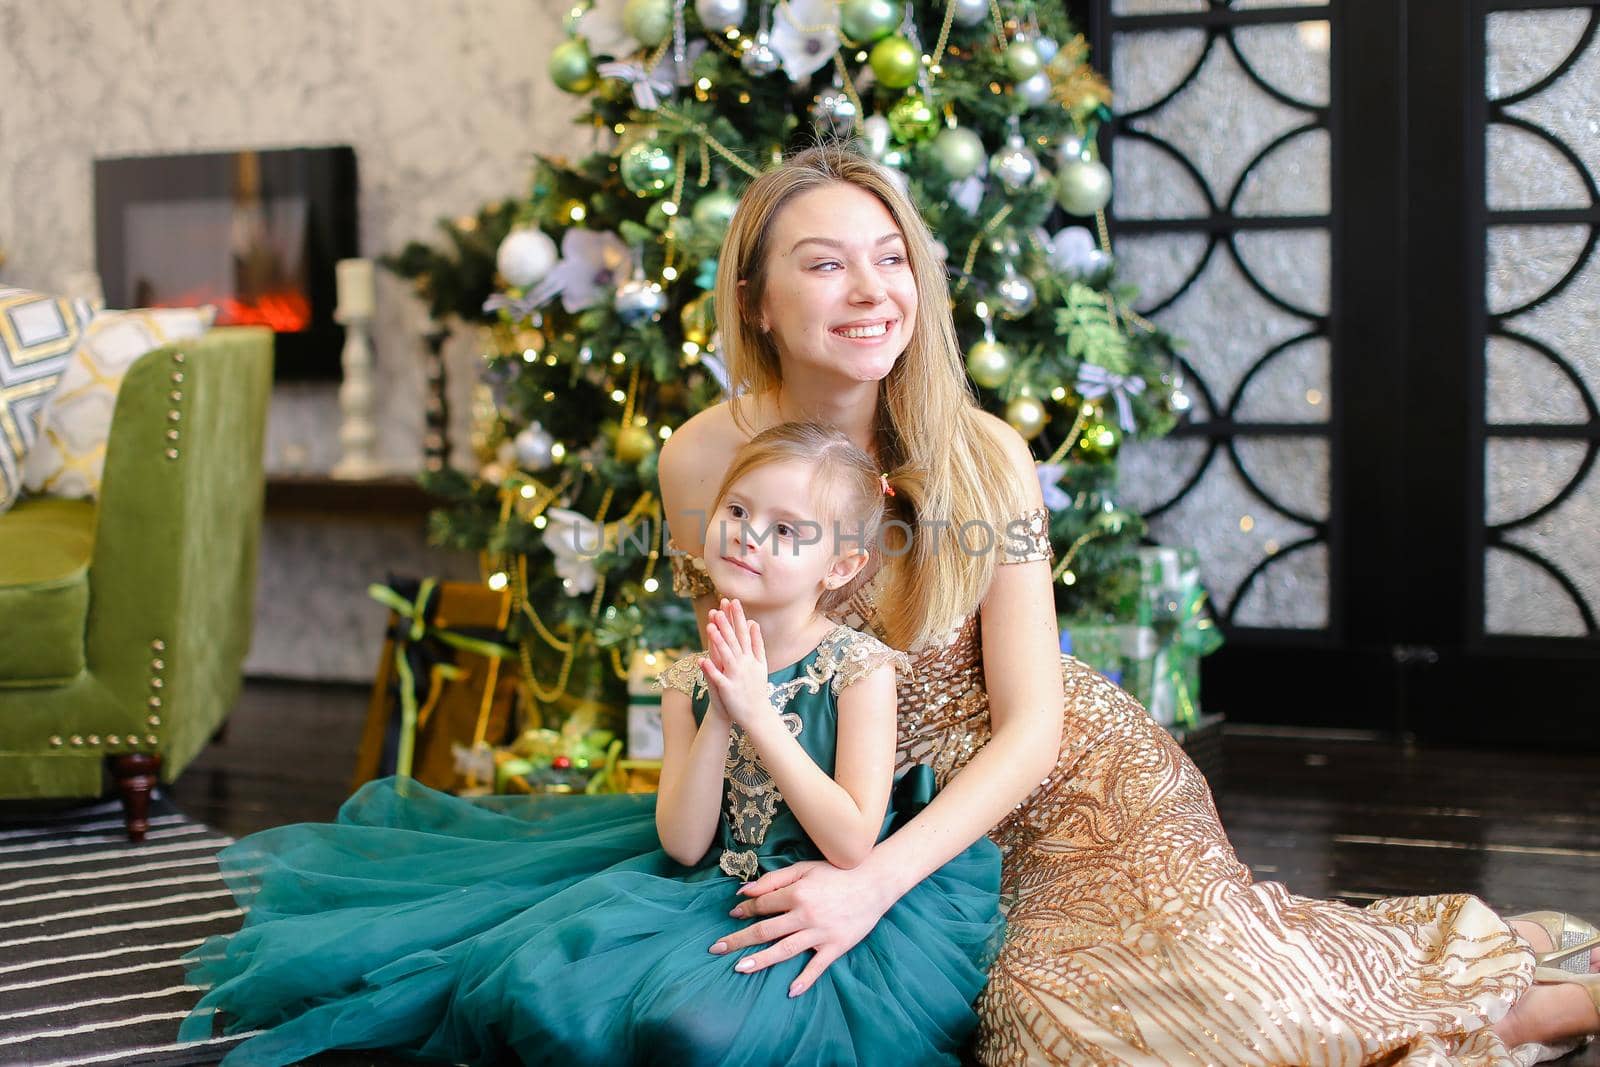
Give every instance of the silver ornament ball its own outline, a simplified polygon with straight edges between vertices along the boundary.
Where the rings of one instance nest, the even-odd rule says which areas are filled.
[[[743,22],[747,11],[746,0],[695,0],[695,11],[705,29],[710,33],[725,33],[730,28],[735,28]]]
[[[632,324],[658,315],[665,309],[667,302],[666,296],[659,283],[648,281],[641,277],[636,277],[619,284],[614,301],[614,306],[617,316],[627,324]]]
[[[855,104],[842,88],[828,88],[816,96],[810,110],[813,121],[820,131],[837,135],[848,135],[854,128],[858,113]]]
[[[740,62],[744,70],[751,75],[761,77],[772,73],[781,67],[781,60],[771,46],[768,33],[760,32],[751,42],[741,55]]]
[[[1008,318],[1015,319],[1025,316],[1033,309],[1037,302],[1036,290],[1031,281],[1024,275],[1009,270],[996,287],[996,302],[1002,314]]]
[[[1040,167],[1037,157],[1026,146],[1021,137],[1014,135],[1000,151],[990,161],[991,172],[1008,188],[1014,191],[1023,189],[1033,182],[1039,173]]]
[[[544,470],[552,464],[554,439],[539,423],[535,422],[518,433],[514,439],[513,444],[517,464],[521,469],[535,472]]]
[[[1053,60],[1059,51],[1059,45],[1052,38],[1041,36],[1033,39],[1034,48],[1042,62],[1046,64]]]
[[[509,285],[525,289],[543,280],[558,260],[558,250],[553,240],[540,229],[529,226],[512,229],[497,248],[496,269]]]

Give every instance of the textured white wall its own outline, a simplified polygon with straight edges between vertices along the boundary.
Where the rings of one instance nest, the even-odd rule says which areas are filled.
[[[396,251],[410,238],[432,239],[437,218],[471,212],[488,200],[525,192],[533,151],[579,156],[590,148],[590,134],[571,124],[575,102],[548,82],[545,56],[562,35],[562,0],[0,0],[0,248],[6,255],[0,282],[57,291],[94,265],[91,163],[96,157],[347,144],[358,154],[361,252],[371,257]],[[263,537],[253,648],[245,669],[254,674],[357,680],[372,677],[385,613],[366,597],[365,586],[389,573],[471,576],[473,561],[425,548],[420,523],[281,518],[268,522]],[[423,408],[419,334],[425,317],[406,284],[380,271],[375,337],[380,456],[398,472],[418,467]],[[327,470],[337,459],[338,402],[332,385],[293,384],[275,389],[268,439],[268,469]],[[469,338],[451,347],[452,401],[462,441],[475,356]]]
[[[347,144],[358,154],[361,254],[375,256],[396,251],[410,238],[431,238],[437,218],[469,213],[485,201],[525,191],[533,151],[581,155],[590,135],[570,123],[575,101],[549,83],[545,56],[563,34],[559,0],[0,0],[0,248],[7,256],[0,278],[5,283],[57,291],[94,265],[91,164],[96,157]],[[376,335],[380,456],[400,471],[418,467],[422,421],[421,310],[404,283],[381,272]],[[278,387],[269,434],[268,468],[328,469],[337,458],[337,406],[332,386],[303,384]],[[453,352],[456,411],[464,415],[472,354],[464,343]],[[284,455],[291,444],[307,453],[297,465]]]

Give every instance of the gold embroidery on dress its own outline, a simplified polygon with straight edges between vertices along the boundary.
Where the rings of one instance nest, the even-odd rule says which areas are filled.
[[[700,663],[703,653],[697,653],[680,658],[659,673],[652,683],[652,689],[663,690],[670,688],[684,693],[693,699],[707,692],[708,688]]]
[[[673,592],[678,596],[693,599],[716,593],[716,589],[702,558],[679,550],[675,543],[669,540],[668,545]]]
[[[1007,523],[1002,532],[1000,564],[1017,564],[1039,560],[1050,561],[1053,557],[1053,549],[1049,537],[1050,510],[1042,506],[1024,512]]]
[[[1297,1064],[1331,1067],[1382,1062],[1407,1067],[1446,1062],[1455,1067],[1505,1067],[1513,1061],[1490,1025],[1531,981],[1532,955],[1482,902],[1458,894],[1380,901],[1364,909],[1295,897],[1275,883],[1255,883],[1227,841],[1204,778],[1162,727],[1130,696],[1077,659],[1060,658],[1064,723],[1057,764],[989,835],[1001,848],[1006,939],[980,1000],[974,1059],[988,1067],[1059,1064],[1129,1067]],[[941,637],[910,650],[913,671],[897,677],[898,770],[928,762],[943,788],[991,736],[979,617],[974,613]],[[834,614],[836,621],[881,636],[876,605],[885,587],[876,574]],[[1031,558],[1046,559],[1048,512],[1036,509],[1020,517],[1032,532]],[[1153,975],[1182,976],[1163,987]]]
[[[725,849],[719,861],[719,867],[724,873],[738,879],[743,882],[755,879],[760,873],[757,853],[752,850],[739,850]]]

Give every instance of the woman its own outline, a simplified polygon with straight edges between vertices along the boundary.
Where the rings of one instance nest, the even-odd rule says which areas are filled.
[[[752,882],[736,915],[765,918],[708,948],[716,954],[768,943],[754,958],[758,969],[810,950],[803,988],[866,934],[897,897],[985,832],[1002,847],[1008,935],[980,1005],[979,1057],[984,1063],[1065,1062],[1156,1064],[1527,1062],[1600,1025],[1586,986],[1534,984],[1535,952],[1552,946],[1537,922],[1509,925],[1474,898],[1459,895],[1381,901],[1366,909],[1293,897],[1277,884],[1255,884],[1228,844],[1203,778],[1169,737],[1129,696],[1078,661],[1059,656],[1041,495],[1028,447],[1013,430],[972,405],[952,324],[942,266],[923,222],[881,169],[845,149],[811,149],[756,180],[745,193],[721,251],[717,289],[722,345],[737,399],[695,415],[663,447],[659,471],[668,524],[684,543],[699,544],[710,499],[737,444],[777,422],[806,418],[837,426],[910,490],[899,501],[911,541],[874,554],[837,619],[912,651],[914,670],[899,686],[899,764],[931,763],[942,790],[928,808],[851,870],[803,863]],[[676,585],[704,618],[716,591],[694,556],[674,559]],[[1020,522],[1032,536],[974,554],[961,524]]]

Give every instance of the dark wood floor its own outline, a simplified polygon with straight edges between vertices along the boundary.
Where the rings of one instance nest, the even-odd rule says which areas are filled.
[[[1600,755],[1410,748],[1372,736],[1228,730],[1224,740],[1225,767],[1215,792],[1224,824],[1240,856],[1260,878],[1280,881],[1297,894],[1365,903],[1377,897],[1463,891],[1475,893],[1502,913],[1551,908],[1600,917]],[[248,684],[223,740],[210,746],[170,790],[173,800],[188,814],[236,836],[286,822],[330,819],[345,796],[367,694],[360,689],[258,681]],[[1562,1062],[1600,1067],[1600,1048]]]

